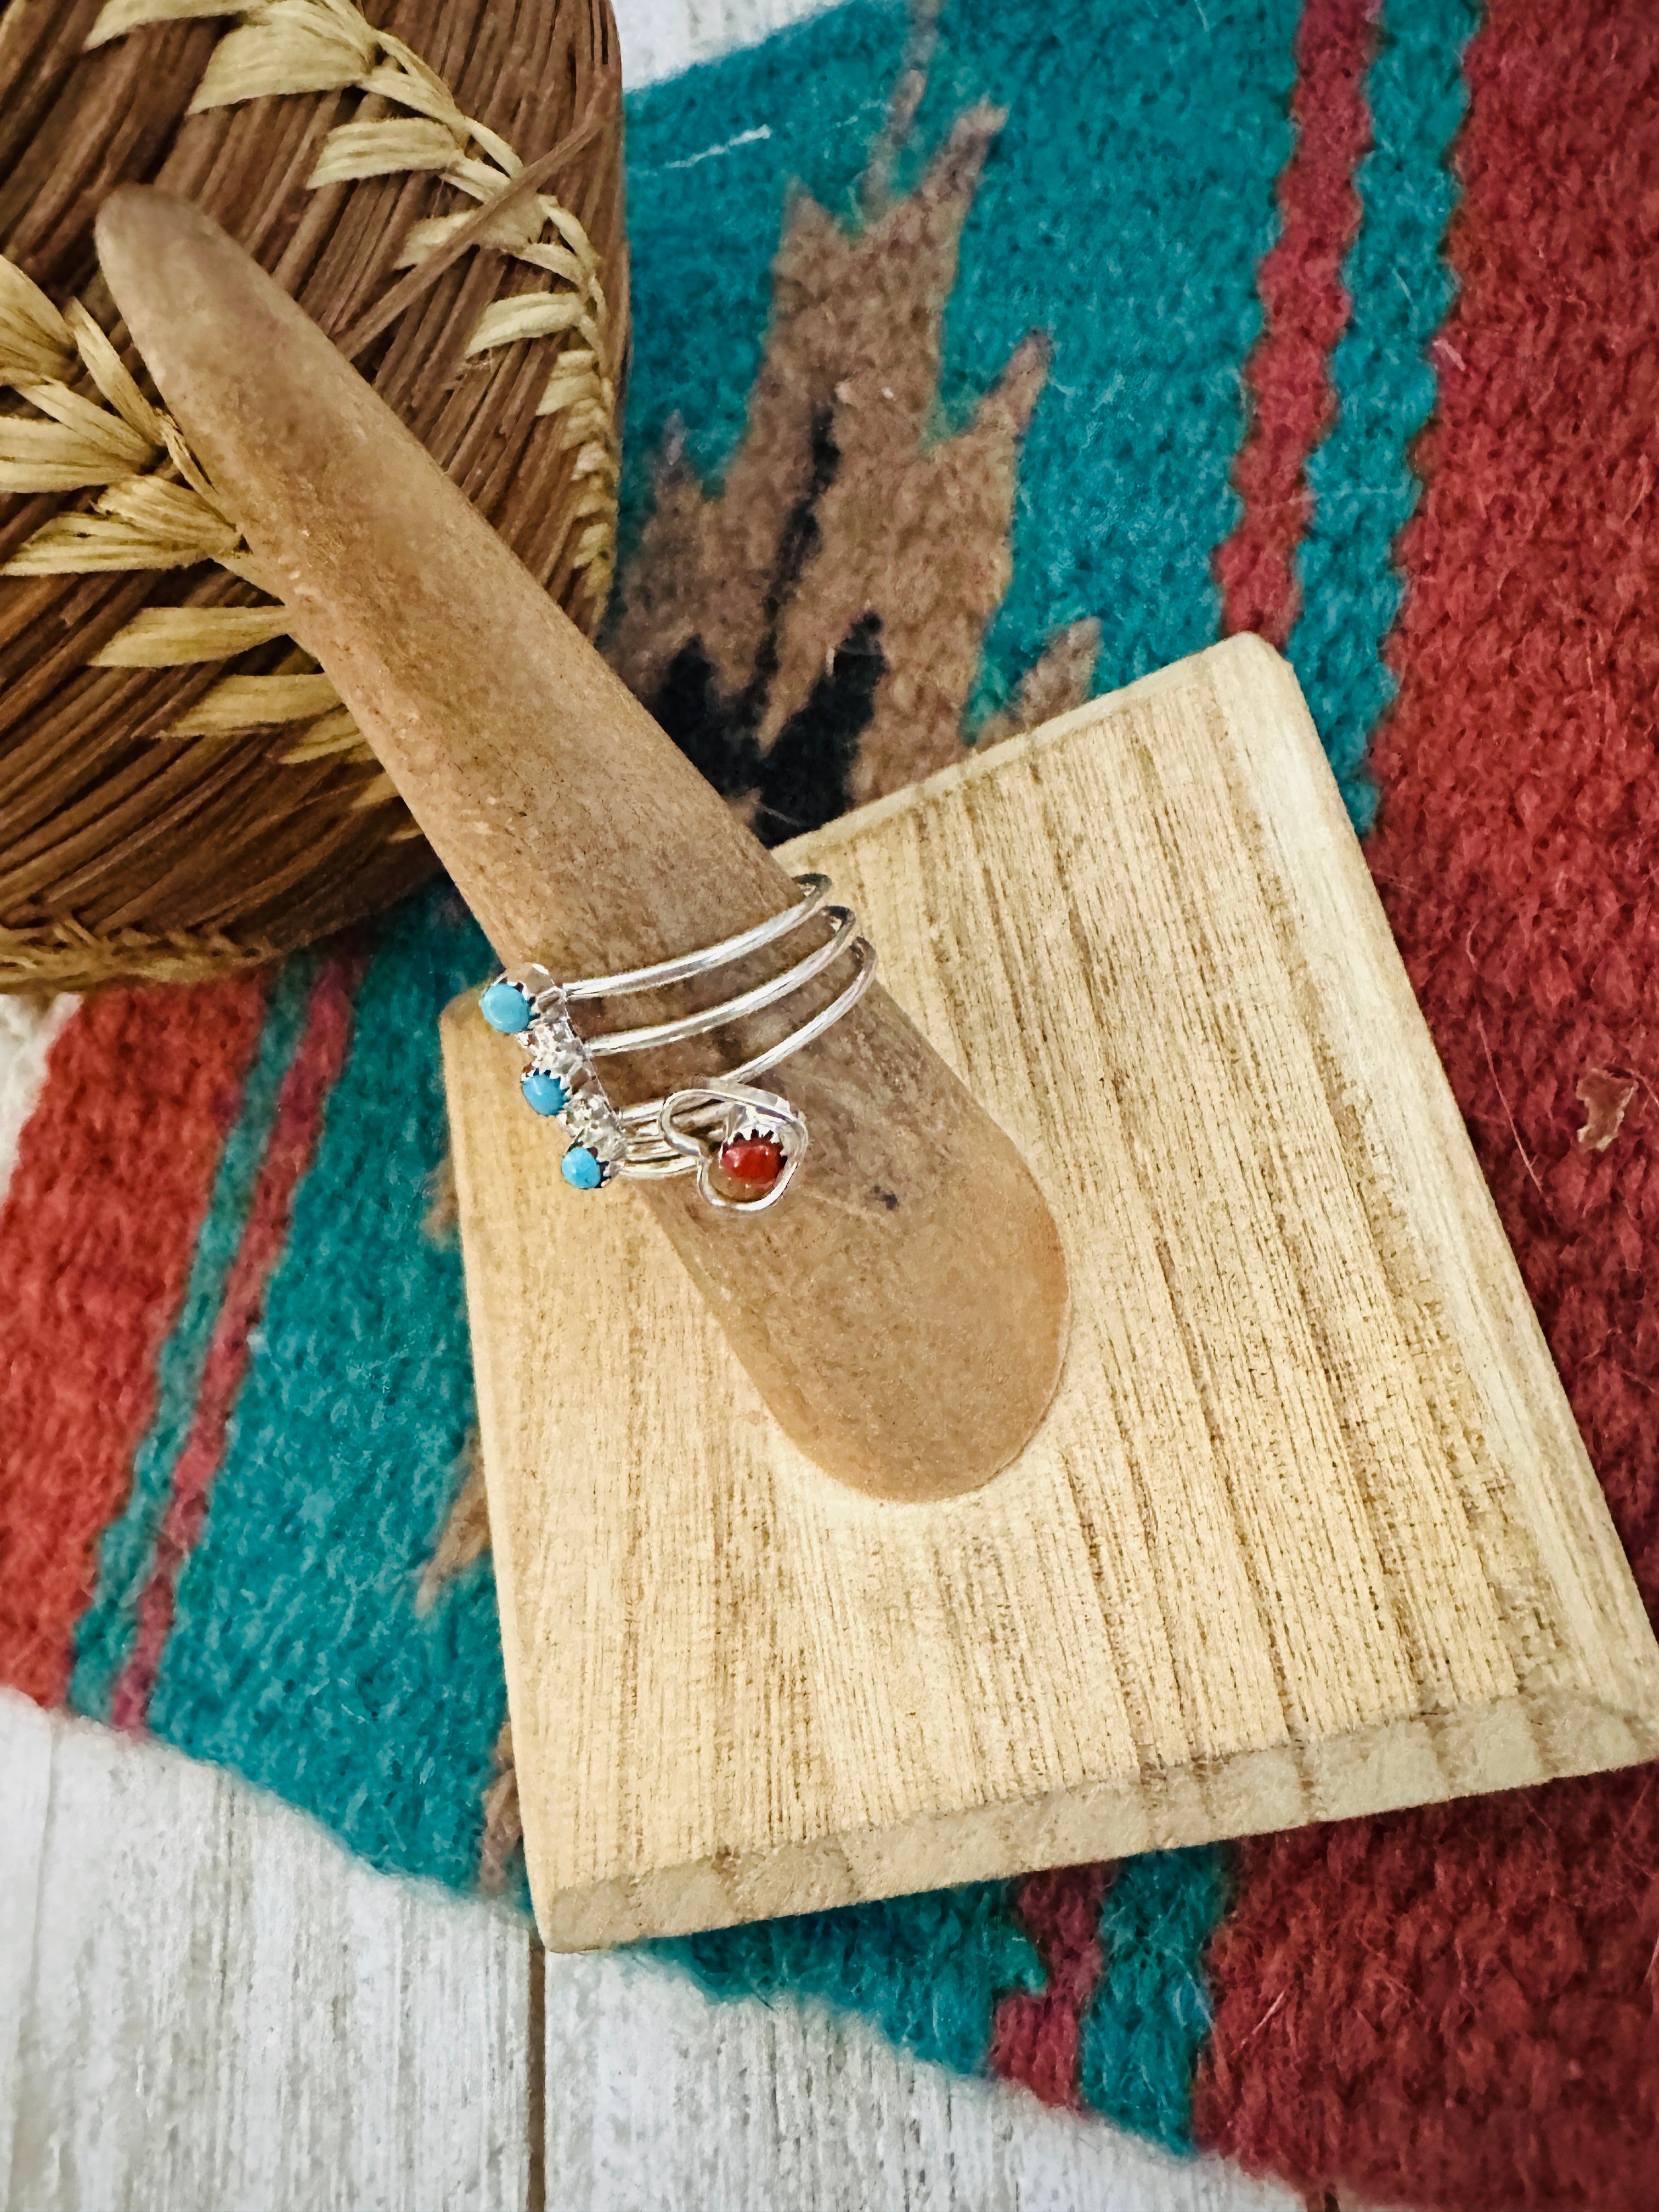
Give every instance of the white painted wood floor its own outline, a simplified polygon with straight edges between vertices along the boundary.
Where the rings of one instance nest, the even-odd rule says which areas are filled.
[[[1047,2112],[1023,2093],[908,2060],[872,2031],[811,2007],[711,2003],[677,1975],[612,1956],[546,1960],[540,2057],[532,2048],[532,1974],[542,1967],[521,1925],[488,1907],[372,1873],[305,1817],[210,1769],[87,1723],[51,1717],[9,1692],[0,1696],[0,2200],[9,2212],[1295,2212],[1295,2199],[1205,2161],[1176,2162],[1102,2125]]]

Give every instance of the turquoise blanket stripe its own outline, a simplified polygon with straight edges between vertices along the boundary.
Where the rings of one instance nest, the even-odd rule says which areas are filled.
[[[158,1359],[155,1417],[134,1458],[131,1491],[124,1512],[102,1537],[94,1599],[79,1624],[69,1703],[82,1714],[107,1720],[113,1688],[132,1649],[139,1598],[150,1574],[159,1529],[170,1497],[173,1470],[189,1431],[205,1360],[229,1273],[240,1244],[282,1085],[304,1026],[308,996],[319,964],[315,955],[302,955],[284,964],[275,975],[261,1035],[215,1181],[181,1309]]]
[[[1212,2016],[1204,1963],[1209,1942],[1228,1905],[1226,1856],[1213,1845],[1141,1856],[1121,1863],[1106,1896],[1100,1923],[1103,1974],[1082,2029],[1079,2071],[1083,2097],[1101,2115],[1177,2153],[1192,2149],[1191,2102],[1194,2069]]]
[[[1352,320],[1332,359],[1338,413],[1330,437],[1311,458],[1308,473],[1314,504],[1310,531],[1298,557],[1304,605],[1287,648],[1358,830],[1368,831],[1377,811],[1377,788],[1363,763],[1373,733],[1397,688],[1382,651],[1405,591],[1391,549],[1415,507],[1421,486],[1408,461],[1412,441],[1430,417],[1436,383],[1426,350],[1451,301],[1455,283],[1439,249],[1458,191],[1447,157],[1468,101],[1461,55],[1480,18],[1468,0],[1387,0],[1381,48],[1367,79],[1376,143],[1358,169],[1362,223],[1343,273],[1352,302]]]
[[[498,1626],[487,1565],[463,1574],[425,1619],[416,1614],[412,1595],[454,1490],[474,1411],[459,1249],[427,1235],[423,1224],[447,1138],[434,1024],[444,1004],[490,964],[483,937],[447,893],[416,899],[391,917],[359,990],[350,1054],[329,1103],[316,1160],[298,1192],[289,1243],[276,1268],[200,1541],[180,1577],[177,1616],[150,1705],[150,1723],[160,1738],[233,1769],[317,1815],[373,1864],[473,1887],[494,1741],[506,1711]]]
[[[1174,9],[1164,0],[1066,0],[1030,11],[976,3],[950,9],[918,120],[919,146],[929,149],[969,104],[988,99],[1008,112],[963,233],[960,274],[945,313],[941,401],[947,422],[961,422],[1028,331],[1045,331],[1054,345],[1049,379],[1023,444],[1011,584],[988,637],[974,715],[1000,707],[1058,626],[1092,615],[1102,626],[1096,688],[1113,689],[1215,641],[1221,614],[1211,553],[1234,527],[1239,506],[1229,475],[1244,430],[1242,366],[1261,326],[1255,265],[1278,234],[1274,184],[1291,147],[1288,108],[1300,0],[1214,0]]]
[[[1043,1977],[1037,1953],[1009,1918],[1004,1883],[985,1883],[730,1929],[641,1947],[643,1953],[682,1966],[714,1996],[791,1995],[820,1998],[869,2016],[892,2039],[919,2057],[969,2073],[984,2064],[996,2000],[1006,1990],[1041,1989]]]

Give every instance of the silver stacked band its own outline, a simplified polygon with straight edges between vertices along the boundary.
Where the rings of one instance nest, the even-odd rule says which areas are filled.
[[[504,970],[483,990],[479,1005],[489,1025],[516,1038],[526,1056],[521,1087],[532,1109],[559,1121],[572,1140],[561,1165],[566,1181],[579,1189],[596,1189],[616,1179],[650,1180],[696,1173],[701,1194],[719,1211],[750,1212],[763,1210],[781,1197],[807,1148],[805,1120],[781,1095],[758,1086],[758,1079],[822,1036],[858,1002],[873,978],[877,959],[850,907],[828,902],[830,878],[811,872],[796,878],[801,900],[767,920],[714,945],[631,970],[561,983],[538,965]],[[656,1098],[618,1109],[606,1093],[596,1064],[607,1056],[673,1046],[779,1004],[845,957],[853,962],[853,975],[836,997],[775,1044],[733,1069]],[[659,990],[717,972],[781,940],[817,915],[834,924],[824,942],[779,974],[714,1006],[671,1019],[585,1037],[576,1030],[568,1009],[584,1000]]]

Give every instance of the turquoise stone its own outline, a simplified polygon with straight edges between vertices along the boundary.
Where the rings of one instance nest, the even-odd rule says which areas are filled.
[[[485,1019],[492,1028],[504,1034],[519,1034],[528,1025],[532,1010],[530,998],[518,985],[500,980],[487,988],[481,997],[480,1008]]]
[[[556,1115],[562,1111],[568,1101],[568,1094],[566,1085],[554,1075],[544,1070],[532,1070],[523,1077],[521,1087],[526,1101],[537,1114],[547,1116]]]
[[[563,1155],[561,1164],[561,1172],[568,1184],[580,1190],[593,1190],[603,1182],[603,1171],[599,1161],[592,1152],[582,1146],[573,1146]]]

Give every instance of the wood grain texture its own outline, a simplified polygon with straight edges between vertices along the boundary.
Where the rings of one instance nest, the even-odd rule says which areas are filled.
[[[128,185],[105,201],[96,224],[102,268],[150,371],[286,606],[295,635],[316,654],[506,964],[538,961],[564,979],[618,971],[722,940],[789,908],[798,896],[782,868],[696,770],[383,401],[243,250],[185,200]],[[1067,1289],[1056,1227],[1018,1151],[878,983],[778,1079],[812,1132],[788,1211],[744,1221],[741,1236],[682,1178],[648,1184],[642,1194],[780,1421],[822,1468],[883,1496],[921,1499],[974,1486],[1007,1463],[1030,1436],[1053,1395],[1061,1361]],[[690,1047],[622,1056],[606,1066],[618,1105],[703,1081],[781,1042],[849,980],[841,963],[775,1007],[753,1013]],[[746,964],[722,970],[718,988],[681,986],[703,1010],[761,979]],[[652,994],[651,1018],[687,1010],[673,992]],[[919,1361],[901,1356],[902,1332],[916,1342]],[[757,954],[768,976],[788,963]]]
[[[0,1693],[0,1768],[6,1778],[0,1833],[0,2203],[22,2212],[494,2212],[526,2204],[529,2156],[526,2087],[530,1949],[521,1925],[487,1909],[373,1873],[305,1819],[218,1771],[89,1724],[49,1718],[10,1693]]]
[[[459,1006],[445,1018],[448,1077],[489,1492],[530,1875],[544,1939],[571,1948],[1494,1789],[1649,1758],[1659,1746],[1659,1655],[1504,1238],[1290,671],[1259,641],[1237,639],[798,843],[791,860],[832,869],[860,900],[899,1000],[1021,1145],[1062,1224],[1075,1308],[1061,1389],[1033,1443],[983,1492],[914,1509],[861,1498],[823,1480],[772,1420],[640,1208],[572,1200],[484,1025]]]

